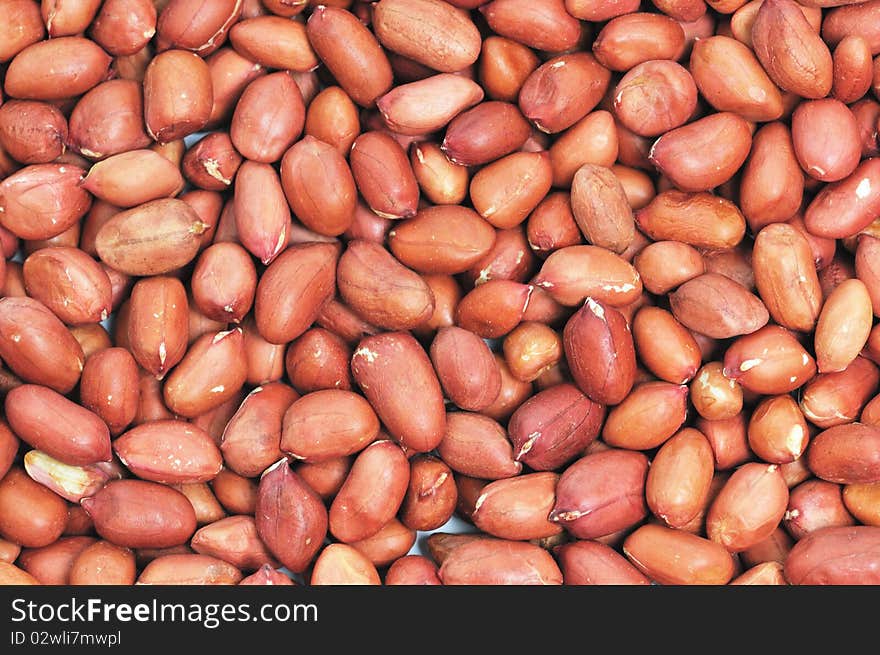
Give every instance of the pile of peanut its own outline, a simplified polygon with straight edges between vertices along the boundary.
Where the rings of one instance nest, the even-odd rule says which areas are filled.
[[[330,0],[0,0],[0,584],[880,584],[880,248],[880,0]]]

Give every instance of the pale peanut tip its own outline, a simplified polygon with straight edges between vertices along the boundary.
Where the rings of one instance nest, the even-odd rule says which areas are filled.
[[[366,358],[369,363],[374,363],[378,357],[378,354],[364,347],[358,349],[354,352],[353,357],[362,357]]]
[[[598,318],[603,321],[606,320],[604,311],[603,307],[591,298],[588,297],[586,300],[586,306],[589,310],[592,313]]]
[[[269,467],[262,473],[260,477],[261,479],[281,466],[287,465],[288,461],[287,457],[284,457]]]

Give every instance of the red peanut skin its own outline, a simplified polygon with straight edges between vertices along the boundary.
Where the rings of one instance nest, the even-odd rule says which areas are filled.
[[[489,163],[520,148],[530,136],[530,126],[517,107],[511,104],[497,101],[482,102],[475,107],[460,114],[448,125],[441,148],[452,162],[462,165],[469,166]]]
[[[398,559],[389,567],[384,580],[385,585],[442,585],[438,576],[438,566],[425,557],[417,555],[407,555]]]
[[[357,202],[357,189],[349,167],[343,156],[338,153],[335,148],[307,134],[284,154],[281,164],[281,183],[288,201],[294,213],[306,227],[328,236],[337,236],[350,228],[354,219]]]
[[[656,137],[685,124],[696,109],[698,92],[694,80],[688,70],[673,61],[650,61],[639,64],[626,73],[615,88],[613,106],[615,116],[624,126],[640,136]]]
[[[564,349],[576,386],[593,401],[605,405],[618,404],[627,396],[635,381],[636,367],[635,348],[627,321],[619,311],[598,301],[588,298],[585,304],[566,324],[563,335]]]
[[[164,548],[184,544],[196,530],[196,519],[194,509],[185,495],[169,487],[156,483],[138,480],[118,480],[111,482],[95,495],[80,502],[95,524],[95,528],[100,536],[116,545],[132,548]]]
[[[508,430],[514,448],[515,458],[537,471],[548,471],[557,469],[572,460],[588,446],[597,437],[605,415],[605,408],[582,394],[574,385],[565,383],[551,387],[534,395],[516,409],[509,421]]]
[[[665,443],[654,457],[646,479],[646,501],[653,513],[671,527],[682,528],[697,516],[703,508],[709,493],[714,472],[714,459],[711,443],[697,430],[686,428],[675,435]]]
[[[821,100],[805,101],[796,108],[792,117],[792,133],[795,151],[800,164],[806,173],[816,179],[827,182],[833,182],[843,179],[853,171],[859,163],[861,152],[861,143],[858,125],[852,112],[839,100],[827,98]]]
[[[600,31],[592,45],[592,51],[601,64],[615,71],[625,71],[644,61],[659,59],[677,59],[676,55],[683,51],[685,39],[684,31],[678,22],[662,14],[639,12],[637,8],[635,13],[627,13],[611,19]],[[638,7],[639,2],[633,4]]]
[[[623,551],[638,569],[660,584],[692,584],[713,585],[726,584],[735,574],[736,566],[732,557],[718,544],[693,534],[655,525],[646,525],[633,532],[624,542]]]
[[[440,579],[444,585],[466,585],[470,584],[487,585],[562,585],[563,576],[552,556],[543,549],[530,543],[495,539],[479,539],[469,543],[465,543],[456,548],[443,560],[439,573]]]
[[[486,415],[459,411],[447,413],[445,434],[438,447],[438,452],[442,458],[456,473],[486,480],[500,479],[518,475],[522,469],[521,463],[515,460],[513,451],[505,429],[497,422]]]
[[[124,465],[142,479],[168,484],[179,484],[205,482],[215,477],[223,465],[221,453],[208,433],[195,425],[181,421],[153,421],[138,426],[120,436],[113,444],[115,452]]]
[[[84,354],[82,348],[67,328],[41,302],[25,297],[7,297],[0,300],[0,356],[11,371],[26,381],[47,386],[63,394],[69,393],[79,381],[84,364]]]
[[[353,454],[361,450],[375,439],[380,429],[378,419],[370,406],[361,396],[345,390],[327,389],[308,394],[290,404],[284,414],[280,448],[295,458],[315,462]]]
[[[620,450],[609,450],[585,456],[567,468],[560,478],[556,490],[556,503],[549,516],[550,520],[562,523],[568,532],[579,539],[590,539],[611,534],[636,524],[647,515],[644,493],[648,464],[647,457],[642,453]]]
[[[89,210],[92,201],[90,195],[79,185],[85,176],[85,171],[77,166],[54,163],[31,165],[14,172],[0,183],[0,224],[19,238],[32,240],[47,239],[57,236],[73,226]]]
[[[390,330],[401,330],[412,329],[429,319],[434,309],[434,294],[422,277],[402,264],[381,245],[367,241],[352,241],[341,256],[336,271],[336,279],[340,296],[354,312],[380,327]]]
[[[255,517],[258,535],[272,554],[286,567],[295,573],[303,572],[323,545],[328,525],[327,511],[320,497],[291,469],[286,460],[282,460],[266,470],[261,477],[255,512]]]
[[[372,26],[378,38],[386,48],[431,68],[445,72],[454,72],[464,69],[477,61],[481,44],[480,34],[466,12],[460,12],[445,3],[434,0],[383,0],[373,7]]]
[[[89,35],[110,54],[119,57],[135,55],[143,50],[155,34],[157,22],[157,9],[152,0],[105,0],[90,28]]]
[[[235,181],[235,191],[232,202],[236,229],[240,243],[263,263],[268,264],[275,260],[288,244],[290,237],[290,209],[285,197],[280,178],[274,168],[269,164],[251,161],[246,161],[239,167]]]
[[[555,549],[555,555],[563,574],[563,580],[566,585],[648,585],[651,581],[613,548],[595,541],[577,541],[560,546]]]
[[[300,91],[291,77],[285,72],[279,72],[255,79],[247,86],[237,104],[233,115],[229,134],[234,146],[244,158],[264,163],[271,163],[279,160],[284,153],[298,138],[302,132],[305,120],[305,107]]]
[[[68,136],[68,128],[66,118],[57,108],[47,103],[28,101],[10,101],[5,103],[0,111],[0,144],[7,153],[22,164],[48,163],[54,160],[64,152],[64,146]]]
[[[366,107],[373,106],[378,98],[386,93],[392,86],[393,76],[389,61],[373,34],[349,12],[339,8],[319,6],[312,13],[307,23],[307,33],[311,44],[319,58],[323,61],[342,87],[357,104]],[[348,43],[346,48],[338,47],[341,42]]]
[[[673,314],[686,327],[712,338],[721,339],[754,332],[769,321],[769,312],[760,300],[738,283],[717,273],[706,273],[682,284],[669,298]]]
[[[841,484],[856,484],[880,482],[880,428],[860,423],[850,423],[830,428],[822,432],[813,439],[807,451],[807,463],[811,471],[819,478]]]
[[[853,172],[842,180],[824,186],[807,207],[804,217],[804,222],[807,230],[815,236],[838,239],[853,236],[870,225],[880,211],[880,158],[875,157],[863,160]]]
[[[383,217],[393,219],[413,217],[418,209],[419,188],[405,151],[388,133],[376,131],[364,132],[355,140],[349,153],[349,161],[354,179],[368,206],[376,213]]]
[[[194,418],[215,408],[234,397],[245,384],[247,373],[247,366],[244,355],[243,334],[240,327],[227,331],[202,335],[192,344],[184,357],[167,378],[163,387],[163,397],[168,408],[179,415]]]
[[[380,98],[377,103],[377,107],[389,128],[400,134],[415,136],[440,130],[457,114],[481,101],[484,96],[484,90],[475,82],[462,76],[445,73],[397,87]]]
[[[873,585],[880,584],[880,528],[869,526],[853,526],[849,527],[831,527],[818,530],[801,539],[792,549],[785,561],[784,574],[787,581],[791,584],[818,585],[823,584],[850,585],[864,584]]]
[[[5,403],[6,417],[12,430],[32,446],[67,464],[78,466],[111,460],[109,431],[105,423],[94,413],[72,402],[49,388],[36,385],[21,385],[7,394]]]
[[[20,467],[12,467],[0,481],[0,537],[24,547],[38,548],[54,543],[63,533],[67,519],[67,505],[61,498],[45,487],[34,481]]]
[[[294,586],[295,584],[290,577],[267,564],[264,564],[254,573],[244,578],[237,584],[241,585],[267,585]]]
[[[752,30],[752,40],[755,53],[771,78],[783,89],[807,98],[822,98],[830,92],[833,79],[833,64],[830,51],[804,16],[799,6],[792,0],[766,0],[758,11]]]
[[[812,479],[805,481],[791,490],[788,507],[785,514],[783,524],[795,540],[799,540],[811,533],[823,528],[834,526],[840,527],[854,525],[856,521],[846,508],[843,497],[843,486],[824,481]]]
[[[804,175],[796,158],[789,128],[781,122],[772,122],[761,127],[755,134],[751,152],[742,172],[739,200],[740,207],[754,232],[767,224],[791,218],[799,210],[803,197]]]
[[[289,342],[304,333],[318,317],[324,304],[332,298],[335,288],[336,263],[339,251],[334,244],[311,243],[291,247],[279,256],[262,275],[258,284],[255,301],[255,315],[258,329],[263,338],[271,343],[282,344]]]
[[[330,532],[339,540],[348,543],[363,540],[377,533],[398,511],[406,494],[410,473],[409,464],[401,448],[392,442],[387,440],[376,442],[367,448],[356,458],[348,477],[332,503],[329,513]]]
[[[570,127],[586,115],[597,105],[608,88],[611,73],[589,53],[581,52],[562,55],[549,60],[532,72],[526,80],[518,96],[519,106],[525,117],[534,123],[542,132],[557,133]]]
[[[118,435],[133,421],[137,411],[139,396],[139,376],[137,364],[131,354],[123,348],[109,348],[96,353],[87,360],[83,370],[80,391],[80,400],[84,406],[97,414],[108,426],[112,435]]]
[[[11,430],[5,422],[0,421],[0,479],[2,479],[12,466],[19,450],[20,442],[18,438]]]
[[[83,94],[108,76],[111,59],[97,44],[83,37],[65,36],[35,43],[22,50],[10,63],[6,72],[5,91],[11,97],[42,100],[58,100]],[[47,72],[45,64],[53,61],[53,65]]]
[[[777,466],[757,463],[748,463],[736,470],[721,490],[708,511],[706,528],[709,538],[721,544],[731,552],[742,551],[768,538],[779,525],[788,504],[789,495],[787,486]]]
[[[747,122],[736,114],[728,112],[719,112],[667,132],[654,143],[649,154],[649,160],[681,190],[693,192],[706,191],[727,181],[736,173],[745,161],[750,151],[752,140]]]
[[[223,44],[229,27],[240,18],[242,10],[242,0],[222,0],[209,3],[191,2],[184,0],[174,0],[166,3],[159,16],[157,27],[157,44],[160,49],[173,47],[191,50],[202,56],[206,56]]]
[[[439,329],[430,347],[430,356],[440,382],[449,399],[462,409],[473,411],[480,411],[493,403],[501,390],[501,375],[492,353],[484,341],[471,332],[455,326],[447,326]]]
[[[266,565],[277,565],[278,563],[261,542],[257,534],[255,522],[251,516],[228,516],[201,528],[192,536],[191,547],[198,553],[220,558],[243,570],[257,570]]]
[[[436,447],[443,437],[446,417],[441,387],[427,354],[417,341],[408,333],[392,332],[367,337],[361,340],[352,357],[351,366],[354,378],[390,434],[402,443],[409,451],[426,452]]]
[[[567,50],[575,46],[580,35],[579,22],[567,12],[562,0],[539,0],[532,2],[525,0],[495,0],[479,7],[490,27],[498,34],[535,49],[556,52]]]

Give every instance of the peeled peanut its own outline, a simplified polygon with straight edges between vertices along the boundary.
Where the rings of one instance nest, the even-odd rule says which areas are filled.
[[[480,50],[480,33],[465,12],[458,12],[454,7],[438,0],[383,0],[374,8],[373,27],[380,42],[388,49],[437,70],[444,72],[456,72],[476,62]]]
[[[666,132],[656,140],[650,150],[649,159],[680,190],[693,192],[706,191],[731,179],[745,161],[751,148],[752,140],[748,123],[738,115],[730,112],[719,112]]]
[[[449,520],[455,511],[458,498],[458,492],[451,468],[443,461],[430,455],[417,455],[410,461],[410,473],[408,487],[399,512],[402,523],[410,530],[429,531],[439,528]]]
[[[742,241],[746,228],[745,219],[737,206],[724,198],[707,193],[686,193],[674,190],[669,190],[658,194],[649,204],[635,213],[636,226],[647,236],[656,241],[677,241],[697,248],[716,249],[731,249]]]
[[[176,414],[190,418],[203,414],[227,401],[239,391],[245,382],[247,373],[243,344],[243,336],[240,328],[227,331],[205,334],[193,343],[182,360],[166,379],[163,388],[163,396],[168,407]]]
[[[690,59],[690,70],[701,93],[717,111],[733,111],[749,121],[767,122],[779,119],[783,112],[783,100],[781,92],[772,81],[748,46],[731,37],[720,35],[698,40],[694,45]]]
[[[778,526],[788,505],[788,489],[777,466],[749,462],[736,470],[721,490],[709,509],[707,517],[707,535],[714,541],[721,544],[731,552],[741,551],[769,537]]]
[[[313,49],[342,87],[357,104],[367,107],[372,106],[376,100],[391,88],[393,75],[387,57],[373,34],[349,12],[336,7],[326,7],[322,5],[313,11],[307,22],[308,39]],[[348,43],[348,48],[338,48],[340,42]]]
[[[91,585],[134,584],[136,577],[135,558],[133,553],[130,549],[114,545],[107,541],[99,540],[89,545],[77,554],[72,563],[69,576],[69,585]]]
[[[290,247],[274,260],[260,278],[257,286],[254,310],[257,327],[261,336],[270,343],[284,344],[301,335],[318,318],[324,304],[332,298],[334,292],[338,251],[335,245],[324,243],[309,243]]]
[[[813,439],[807,452],[807,465],[814,475],[824,480],[841,484],[858,484],[880,482],[880,460],[876,455],[875,445],[880,439],[880,428],[856,422],[832,427],[820,433]]]
[[[564,583],[568,585],[647,585],[651,582],[621,555],[610,547],[596,541],[582,540],[564,544],[556,548],[555,553],[563,574]]]
[[[612,17],[602,28],[597,35],[592,46],[593,53],[601,64],[615,71],[627,71],[644,61],[655,60],[677,59],[684,47],[685,38],[684,31],[678,22],[665,15],[656,13],[639,12],[636,4],[636,11]],[[569,8],[571,11],[578,0],[569,0]],[[588,20],[595,20],[587,16],[578,16]],[[604,15],[596,20],[605,20]],[[599,6],[604,3],[591,3]]]
[[[623,552],[637,568],[650,578],[661,584],[696,584],[713,585],[726,584],[735,575],[735,564],[730,554],[719,544],[686,532],[654,525],[644,525],[624,540]]]
[[[791,333],[783,328],[774,325],[765,327],[750,334],[741,337],[727,350],[724,360],[724,376],[737,381],[746,390],[763,394],[773,394],[786,393],[801,386],[817,372],[815,362]]]
[[[562,0],[539,0],[533,3],[529,3],[522,0],[495,0],[487,4],[481,5],[479,9],[492,30],[498,34],[516,41],[535,49],[556,52],[567,50],[575,46],[580,36],[580,26],[578,20],[568,12]]]
[[[4,87],[7,94],[15,98],[42,100],[57,100],[81,95],[108,77],[111,57],[91,40],[78,36],[63,36],[33,43],[17,54],[8,65]],[[53,66],[46,69],[45,62],[53,62]]]
[[[481,103],[457,116],[448,126],[441,147],[444,152],[452,162],[467,166],[489,163],[520,148],[527,140],[530,133],[529,124],[516,106],[504,102],[491,101]]]
[[[116,214],[101,227],[96,236],[96,250],[101,260],[112,268],[129,275],[147,276],[165,274],[185,265],[194,259],[200,246],[200,236],[208,229],[193,208],[181,200],[169,198],[151,201],[128,210]]]
[[[493,419],[483,415],[469,412],[458,411],[447,413],[445,433],[437,448],[438,452],[445,463],[456,473],[486,480],[492,480],[510,477],[519,474],[522,469],[522,464],[514,458],[514,452],[505,430]]]
[[[38,548],[22,550],[17,562],[20,567],[39,581],[42,585],[65,585],[69,584],[72,565],[80,553],[95,542],[94,538],[86,536],[69,536],[62,538],[50,545]]]
[[[310,585],[381,585],[380,577],[374,565],[366,556],[350,545],[342,543],[334,543],[325,547],[315,561],[310,580]]]
[[[641,453],[614,449],[587,455],[565,469],[557,484],[555,504],[549,516],[550,520],[561,524],[573,536],[579,539],[590,539],[607,535],[634,525],[643,519],[647,513],[644,497],[645,480],[648,469],[648,459]]]
[[[856,420],[861,415],[862,422],[870,423],[868,403],[876,395],[880,378],[880,371],[875,364],[864,357],[857,357],[849,365],[840,372],[819,374],[804,386],[799,403],[801,409],[808,420],[815,425],[824,429]]]
[[[608,88],[610,73],[591,53],[581,52],[561,55],[550,59],[533,71],[525,81],[518,96],[518,102],[524,116],[535,124],[542,132],[557,133],[570,127],[584,117],[597,105]]]
[[[85,408],[74,403],[48,387],[26,384],[11,390],[6,397],[6,417],[12,430],[21,438],[32,446],[70,465],[85,465],[110,460],[109,433],[107,426],[97,415]],[[51,415],[52,421],[46,420]]]
[[[67,510],[65,502],[57,495],[42,485],[34,481],[20,467],[12,467],[0,481],[0,537],[25,547],[36,548],[46,546],[53,543],[62,535],[67,519]]]
[[[552,472],[538,472],[495,481],[485,486],[476,502],[472,520],[479,529],[486,533],[499,538],[521,540],[542,538],[552,536],[562,531],[562,526],[547,519],[555,503],[555,490],[559,475]]]
[[[541,548],[525,542],[502,540],[479,539],[456,547],[442,562],[439,573],[440,580],[446,585],[467,584],[499,585],[503,584],[518,585],[557,585],[562,583],[562,574],[551,555]]]
[[[867,342],[873,321],[873,311],[871,297],[865,284],[857,279],[850,279],[843,282],[829,295],[824,304],[817,323],[814,339],[818,370],[823,373],[843,370],[856,358]]]
[[[211,114],[213,93],[213,88],[209,66],[198,55],[182,50],[167,50],[155,56],[147,67],[144,78],[144,104],[145,120],[148,132],[158,142],[167,143],[199,131],[207,124]]]
[[[412,218],[395,224],[388,234],[388,243],[392,252],[401,263],[423,274],[458,274],[477,264],[489,252],[496,240],[496,232],[491,221],[487,222],[471,209],[456,205],[442,205],[421,210]]]
[[[263,472],[260,481],[255,517],[258,535],[269,550],[282,564],[294,572],[303,572],[320,549],[327,532],[327,511],[318,495],[291,469],[284,459]]]
[[[614,308],[588,297],[585,304],[567,323],[563,335],[564,349],[576,386],[595,402],[603,404],[618,404],[628,395],[634,383],[636,371],[635,351],[632,336],[624,316]]]
[[[740,206],[752,229],[757,230],[767,224],[790,218],[798,211],[803,197],[804,175],[795,156],[791,133],[787,126],[778,121],[763,126],[755,133],[751,152],[743,169],[739,197]]]
[[[822,293],[808,241],[797,229],[789,225],[780,223],[766,226],[756,235],[752,257],[753,268],[758,292],[769,313],[778,324],[793,330],[808,332],[813,330],[822,302]]]
[[[77,166],[52,163],[27,166],[7,176],[0,184],[0,225],[19,238],[32,240],[47,239],[57,236],[72,227],[90,209],[91,197],[80,185],[86,172]]]
[[[58,246],[40,249],[26,258],[22,270],[25,286],[30,296],[42,302],[67,324],[97,323],[107,318],[111,309],[111,285],[109,277],[97,262],[82,251],[73,247]]]
[[[348,477],[331,504],[329,516],[331,533],[339,540],[348,543],[372,536],[396,514],[404,499],[410,474],[409,465],[400,447],[390,441],[378,441],[368,447],[356,458]]]
[[[257,78],[248,84],[237,103],[231,121],[229,134],[234,147],[245,159],[265,163],[272,163],[279,160],[284,153],[298,138],[303,130],[305,119],[305,107],[302,96],[293,79],[284,71]]]
[[[875,584],[877,579],[878,543],[880,536],[880,529],[869,526],[855,526],[851,527],[832,527],[809,534],[795,545],[784,564],[784,573],[787,581],[792,584]]]
[[[163,548],[185,543],[196,529],[196,520],[193,507],[183,494],[167,486],[152,482],[131,479],[112,481],[95,495],[80,502],[94,522],[96,530],[100,536],[118,546],[126,546],[130,548]]]
[[[290,404],[284,415],[281,437],[281,449],[298,460],[318,461],[352,454],[359,451],[375,439],[379,431],[378,419],[369,404],[360,396],[345,390],[326,389],[308,394]]]

